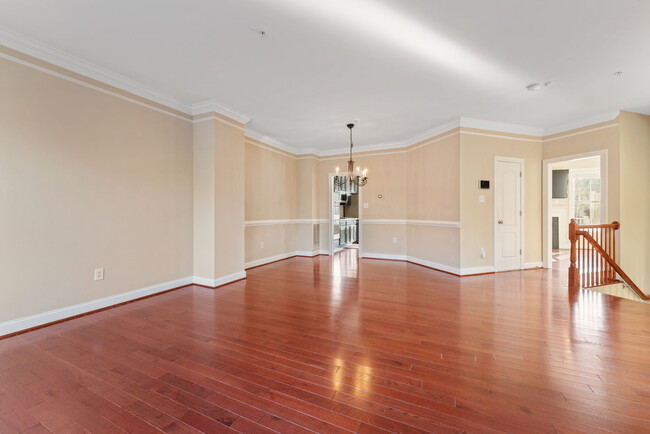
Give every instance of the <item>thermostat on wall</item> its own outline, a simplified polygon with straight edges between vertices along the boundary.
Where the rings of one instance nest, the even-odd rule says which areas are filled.
[[[479,184],[479,188],[482,189],[489,189],[490,187],[490,181],[488,180],[480,180]]]

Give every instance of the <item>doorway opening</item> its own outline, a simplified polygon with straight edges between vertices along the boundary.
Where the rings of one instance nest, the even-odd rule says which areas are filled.
[[[563,157],[544,161],[544,190],[543,194],[544,204],[544,232],[543,237],[544,267],[562,270],[568,269],[570,256],[570,244],[568,236],[568,227],[571,219],[575,219],[580,225],[588,225],[606,223],[607,219],[606,195],[607,189],[607,155],[605,150],[597,152]]]
[[[362,257],[361,250],[362,245],[361,214],[361,203],[362,189],[349,181],[348,177],[334,174],[330,174],[329,179],[330,203],[330,255],[334,255],[348,249],[354,249],[358,251],[356,257]],[[338,182],[335,181],[338,175]]]

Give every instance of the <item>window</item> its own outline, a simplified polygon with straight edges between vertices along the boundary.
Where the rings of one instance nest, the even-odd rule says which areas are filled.
[[[578,224],[588,225],[589,224],[601,224],[601,186],[600,173],[599,169],[578,169],[571,171],[572,199],[572,208],[573,217],[577,220]]]

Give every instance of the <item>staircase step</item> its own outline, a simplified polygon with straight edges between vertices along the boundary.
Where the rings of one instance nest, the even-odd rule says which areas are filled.
[[[605,294],[636,301],[650,304],[650,300],[643,300],[626,284],[622,282],[617,283],[599,286],[598,287],[586,288],[593,291],[600,292]]]

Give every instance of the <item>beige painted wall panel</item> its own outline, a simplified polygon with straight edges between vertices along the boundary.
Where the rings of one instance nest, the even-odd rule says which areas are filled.
[[[319,249],[319,243],[314,243],[314,230],[319,231],[319,227],[313,228],[318,225],[305,223],[295,224],[296,239],[295,246],[295,250],[302,252],[311,252],[316,249]]]
[[[405,256],[407,252],[406,246],[407,240],[406,225],[392,224],[364,224],[362,230],[363,244],[362,246],[364,254],[369,253],[376,253]],[[393,237],[397,237],[398,242],[393,244]]]
[[[220,278],[244,271],[245,257],[245,164],[245,153],[244,130],[221,122],[215,122],[215,231],[215,278]]]
[[[541,168],[542,146],[541,142],[525,141],[484,135],[462,134],[461,139],[461,255],[461,268],[468,268],[494,266],[494,162],[496,156],[520,158],[525,158],[525,186],[524,223],[525,263],[542,262],[542,206],[541,193],[542,177]],[[491,180],[490,190],[480,190],[478,186],[479,180]],[[487,255],[484,259],[480,257],[480,248],[485,248]],[[485,203],[479,203],[479,195],[485,195],[486,199]]]
[[[246,192],[246,221],[296,219],[298,214],[298,196],[302,201],[303,196],[298,194],[298,160],[246,142]],[[305,195],[305,199],[311,204],[310,198]],[[311,182],[309,177],[306,182]]]
[[[296,184],[294,187],[294,200],[297,202],[296,207],[296,218],[301,219],[316,219],[318,214],[317,209],[318,180],[319,168],[318,161],[311,158],[296,160],[297,170]]]
[[[622,112],[620,116],[620,141],[621,181],[620,205],[621,209],[620,250],[621,267],[645,293],[650,293],[650,142],[650,116],[626,112]]]
[[[293,253],[296,249],[296,225],[290,224],[285,225],[248,226],[245,230],[246,234],[246,263],[276,256],[287,253]],[[264,247],[260,247],[260,242],[264,242]]]
[[[408,205],[408,220],[460,221],[460,134],[455,134],[440,141],[415,149],[408,153],[408,167],[406,192]]]
[[[456,228],[427,226],[409,225],[407,230],[408,250],[408,256],[456,268],[460,268],[460,229]]]
[[[215,159],[214,138],[215,127],[214,122],[201,122],[193,125],[193,205],[194,209],[193,218],[193,275],[212,279],[215,274],[214,262],[215,252],[215,227],[214,223],[215,215],[215,197],[214,193],[215,179],[215,172],[214,163]]]
[[[130,291],[192,275],[192,125],[187,122],[0,58],[0,227],[4,228],[0,252],[0,322]],[[93,281],[93,269],[105,267],[105,281]]]

